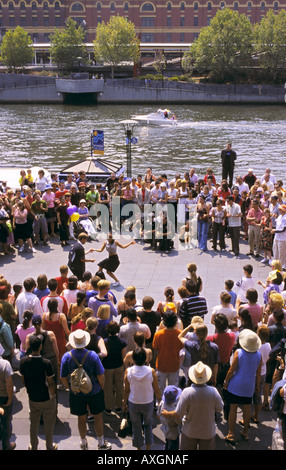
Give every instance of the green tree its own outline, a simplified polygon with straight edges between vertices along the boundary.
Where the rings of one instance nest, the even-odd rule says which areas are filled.
[[[255,27],[254,34],[255,42],[254,40],[255,45],[254,49],[259,59],[259,64],[261,68],[266,69],[274,80],[275,80],[281,71],[285,75],[286,61],[286,11],[282,10],[276,15],[273,10],[269,10],[264,18]]]
[[[80,26],[77,27],[77,23],[70,17],[67,22],[64,30],[56,29],[53,35],[51,35],[51,46],[50,51],[52,59],[58,66],[60,68],[67,72],[71,72],[76,64],[82,63],[85,64],[88,62],[88,54],[84,43],[85,35],[85,30]]]
[[[111,68],[112,78],[114,78],[114,69],[120,62],[127,61],[133,61],[134,63],[138,62],[140,56],[139,49],[140,42],[136,36],[134,24],[123,17],[118,16],[114,17],[111,17],[108,23],[103,22],[97,26],[96,37],[94,43],[94,52],[96,61],[107,63]]]
[[[186,71],[196,69],[201,72],[208,71],[212,72],[213,76],[221,80],[225,80],[235,74],[240,67],[249,63],[253,48],[253,32],[251,24],[249,20],[244,14],[240,14],[236,11],[227,8],[218,11],[216,15],[211,21],[210,25],[201,29],[200,35],[190,48],[184,55],[182,63]]]
[[[156,56],[153,65],[158,74],[160,74],[162,77],[162,88],[164,85],[164,70],[166,69],[167,65],[167,60],[165,55],[164,54],[163,50],[159,49],[160,50],[156,50]]]
[[[13,71],[14,73],[18,69],[23,69],[25,65],[32,62],[34,57],[34,50],[32,45],[33,43],[31,38],[25,30],[18,25],[15,30],[8,30],[4,36],[2,41],[1,48],[1,62],[7,67],[9,72]]]

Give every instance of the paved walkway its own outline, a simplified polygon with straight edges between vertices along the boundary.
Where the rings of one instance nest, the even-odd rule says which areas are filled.
[[[189,251],[181,250],[176,241],[174,250],[168,255],[149,250],[149,245],[139,242],[125,250],[120,250],[119,255],[121,263],[117,273],[122,285],[114,290],[119,300],[128,285],[135,285],[137,289],[137,298],[141,299],[146,295],[152,295],[156,303],[164,299],[164,288],[169,285],[177,290],[186,274],[186,267],[189,262],[195,262],[198,267],[198,274],[203,278],[203,289],[202,293],[207,299],[209,313],[205,320],[211,335],[214,327],[210,324],[211,308],[219,303],[219,294],[224,288],[224,280],[231,278],[236,281],[241,277],[243,264],[250,263],[254,266],[253,276],[256,280],[260,279],[265,281],[270,268],[265,266],[256,259],[245,256],[248,249],[247,242],[241,241],[241,252],[240,259],[235,259],[229,251],[223,253],[210,251],[206,252],[201,252],[197,249]],[[21,255],[7,256],[0,255],[0,271],[11,283],[21,282],[27,277],[35,277],[45,272],[49,278],[59,276],[59,266],[67,263],[69,247],[62,248],[58,239],[52,239],[49,247],[40,246],[35,254],[25,253]],[[232,450],[266,450],[271,447],[273,430],[275,426],[275,415],[271,412],[262,412],[260,425],[251,424],[249,435],[249,441],[245,442],[240,437],[240,424],[236,428],[237,444],[235,448],[225,443],[224,438],[227,432],[227,424],[223,421],[218,424],[217,449]],[[69,414],[68,393],[64,391],[59,391],[58,421],[55,430],[55,440],[60,450],[79,450],[79,442],[76,419]],[[16,442],[18,451],[26,449],[29,443],[29,422],[27,396],[17,371],[14,376],[14,380],[17,390],[14,401],[13,430],[13,438]],[[117,436],[120,419],[117,415],[110,416],[104,415],[105,427],[105,436],[112,444],[114,450],[129,450],[134,449],[130,437],[120,440]],[[155,417],[154,438],[154,450],[164,450],[164,438],[158,422]],[[97,441],[94,436],[92,424],[88,424],[89,430],[89,449],[97,449]],[[97,263],[106,256],[106,252],[94,253]],[[41,439],[39,449],[45,449],[43,435],[44,431],[42,426],[40,432]],[[101,247],[101,242],[87,242],[87,250],[90,246],[97,248]],[[96,272],[96,264],[90,263],[86,266],[92,273]],[[262,288],[258,286],[259,297],[262,303]],[[231,243],[227,238],[228,250]],[[88,256],[93,257],[93,253]]]

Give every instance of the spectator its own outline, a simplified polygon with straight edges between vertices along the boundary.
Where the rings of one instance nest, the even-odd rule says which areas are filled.
[[[246,292],[245,296],[248,302],[248,303],[243,305],[249,312],[249,313],[251,317],[253,326],[256,331],[257,328],[259,323],[261,323],[263,318],[263,307],[257,303],[258,299],[258,294],[257,290],[253,288],[249,288]]]
[[[53,331],[55,335],[57,342],[59,353],[59,361],[61,361],[62,357],[66,351],[66,339],[69,336],[70,332],[68,327],[66,315],[63,313],[58,311],[58,300],[55,298],[50,298],[47,304],[48,312],[44,313],[42,319],[42,326],[44,330],[49,331]]]
[[[118,315],[117,309],[114,304],[114,300],[113,296],[109,294],[110,286],[110,282],[106,280],[100,280],[97,285],[98,289],[98,294],[93,297],[91,297],[88,303],[88,307],[92,309],[94,311],[94,315],[97,316],[97,312],[100,306],[105,304],[110,306],[110,320],[111,320]]]
[[[16,447],[16,442],[11,442],[12,432],[12,411],[14,390],[13,387],[13,370],[10,362],[3,358],[3,354],[4,350],[0,343],[0,411],[0,420],[1,434],[0,439],[2,442],[2,450],[14,450]]]
[[[157,331],[154,336],[153,343],[153,349],[157,352],[156,363],[156,368],[158,376],[158,382],[162,394],[168,381],[168,385],[178,385],[180,364],[180,352],[183,347],[179,339],[180,330],[176,329],[177,315],[172,311],[166,311],[163,315],[163,320],[164,328]]]
[[[47,450],[57,450],[57,446],[53,441],[53,435],[56,419],[56,404],[55,383],[53,379],[54,373],[50,360],[41,357],[42,337],[34,335],[30,339],[29,346],[31,354],[21,359],[20,366],[20,372],[23,377],[23,381],[27,391],[29,399],[30,417],[30,443],[28,447],[29,450],[37,450],[38,446],[38,433],[41,416],[42,417],[45,429],[46,445]]]
[[[218,305],[212,308],[212,312],[211,323],[214,324],[215,322],[215,318],[217,314],[224,314],[227,318],[229,322],[236,318],[237,318],[237,313],[236,309],[232,306],[231,301],[231,296],[230,294],[226,292],[222,292],[220,295],[220,305]]]
[[[163,393],[162,399],[159,405],[157,413],[158,416],[162,425],[162,429],[165,436],[165,445],[164,450],[179,450],[179,440],[181,424],[181,418],[174,416],[163,416],[162,411],[173,411],[175,410],[182,392],[180,388],[173,386],[167,386]]]
[[[255,391],[259,391],[260,387],[260,383],[262,359],[259,350],[261,346],[261,341],[255,332],[245,329],[239,335],[239,348],[234,352],[232,363],[225,380],[224,385],[224,399],[226,410],[226,416],[228,420],[229,430],[225,440],[231,444],[235,444],[235,427],[237,411],[238,406],[242,406],[243,414],[243,431],[241,431],[241,435],[244,440],[248,440],[248,431],[250,422],[252,397]],[[229,412],[227,411],[229,406]]]
[[[231,304],[234,308],[236,306],[237,294],[232,290],[234,285],[234,281],[229,279],[225,281],[225,288],[226,292],[228,292],[231,296]]]
[[[35,327],[32,324],[32,322],[33,312],[27,311],[24,312],[23,317],[23,323],[18,325],[16,331],[16,335],[18,335],[20,342],[20,359],[26,355],[26,340],[27,336],[35,331]]]
[[[116,321],[110,321],[106,328],[108,336],[103,340],[106,348],[107,354],[102,360],[102,363],[105,369],[105,387],[104,392],[106,409],[105,410],[106,415],[110,415],[115,404],[115,412],[119,414],[122,410],[123,391],[124,369],[123,361],[126,353],[126,348],[127,344],[126,341],[118,336],[120,328]]]
[[[43,312],[40,301],[36,295],[33,292],[36,286],[36,281],[32,278],[26,278],[23,283],[24,291],[19,294],[16,301],[16,305],[18,316],[19,323],[23,323],[23,314],[25,310],[29,310],[33,312],[34,315],[42,315]]]
[[[49,300],[53,299],[57,300],[58,304],[58,308],[60,312],[64,313],[66,315],[68,312],[68,306],[66,298],[64,296],[57,293],[58,285],[57,280],[53,278],[48,280],[48,284],[49,294],[41,298],[41,304],[43,312],[47,312],[48,310],[48,304]]]
[[[134,366],[127,368],[125,373],[124,382],[124,390],[123,409],[126,410],[127,405],[129,412],[132,426],[133,442],[133,446],[140,450],[144,444],[144,439],[142,433],[142,425],[144,430],[146,450],[150,450],[153,440],[152,426],[153,420],[154,398],[154,393],[159,403],[161,400],[162,394],[161,394],[155,370],[150,367],[145,365],[146,359],[146,351],[142,348],[136,348],[133,353],[133,358]]]
[[[223,402],[216,388],[208,385],[211,379],[212,369],[200,361],[189,368],[189,378],[191,382],[190,386],[184,389],[179,399],[175,410],[171,411],[163,410],[161,414],[165,417],[178,417],[183,418],[182,422],[180,450],[215,450],[216,423],[215,419],[216,413],[220,413],[223,408]]]
[[[193,317],[196,316],[201,316],[204,320],[204,316],[208,313],[207,304],[205,297],[199,295],[197,291],[197,283],[192,280],[187,280],[186,287],[189,293],[189,297],[183,300],[180,307],[179,314],[180,319],[182,320],[183,326],[185,328],[190,324]]]
[[[119,338],[123,339],[127,342],[127,347],[126,352],[133,351],[136,346],[134,340],[134,334],[138,331],[142,331],[144,335],[145,339],[149,339],[151,336],[151,332],[149,328],[146,324],[140,323],[137,318],[137,313],[135,309],[131,308],[127,310],[127,316],[128,322],[120,327]]]
[[[245,304],[247,303],[247,300],[245,296],[246,295],[246,291],[250,288],[254,288],[255,284],[255,282],[252,276],[253,269],[253,265],[248,264],[244,266],[243,267],[243,275],[236,283],[237,289],[238,287],[237,294],[237,307],[239,307],[242,303]]]
[[[104,439],[103,420],[102,414],[105,408],[104,397],[104,369],[98,356],[94,351],[88,351],[86,348],[90,341],[90,337],[89,333],[83,330],[77,330],[69,335],[69,341],[73,350],[64,354],[61,364],[61,379],[64,386],[69,389],[69,376],[78,366],[74,359],[75,358],[80,365],[85,357],[83,367],[91,379],[92,383],[92,391],[85,395],[81,392],[76,394],[70,389],[70,411],[72,415],[76,415],[78,419],[78,428],[81,440],[80,446],[82,450],[88,449],[88,443],[86,437],[87,432],[86,425],[87,414],[88,410],[94,417],[94,427],[97,437],[99,450],[109,450],[112,448],[111,444]]]

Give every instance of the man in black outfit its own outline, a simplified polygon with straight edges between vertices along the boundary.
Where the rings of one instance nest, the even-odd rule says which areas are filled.
[[[69,253],[68,261],[68,265],[73,274],[79,279],[77,280],[82,280],[83,274],[85,271],[85,262],[94,262],[94,259],[86,259],[86,255],[96,250],[92,248],[85,252],[84,245],[87,242],[88,236],[86,233],[83,232],[78,235],[78,241],[74,244]]]
[[[56,450],[57,446],[53,442],[53,433],[56,420],[57,407],[55,391],[54,372],[50,360],[41,356],[42,340],[41,335],[31,335],[29,342],[29,351],[31,354],[22,358],[20,364],[19,370],[21,374],[29,397],[30,419],[30,441],[29,450],[37,450],[38,444],[38,433],[41,415],[43,418],[46,437],[46,446],[47,450]]]
[[[236,152],[232,150],[231,145],[231,143],[227,143],[226,148],[227,149],[222,150],[221,154],[222,166],[222,179],[228,180],[227,179],[229,175],[229,186],[232,187],[233,181],[233,175],[236,157]]]

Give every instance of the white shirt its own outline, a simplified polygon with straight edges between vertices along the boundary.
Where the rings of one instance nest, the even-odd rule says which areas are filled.
[[[284,216],[281,215],[280,214],[276,220],[276,225],[275,229],[280,231],[281,230],[285,229],[283,232],[279,233],[275,233],[275,240],[280,241],[286,241],[286,214],[282,215]]]
[[[230,216],[228,219],[228,223],[229,227],[240,227],[241,225],[241,216],[237,217],[238,214],[241,214],[241,209],[239,205],[235,203],[231,206],[228,204],[226,206],[227,215],[228,213]]]
[[[256,288],[255,281],[252,277],[248,278],[244,276],[242,276],[240,280],[236,283],[236,285],[238,288],[237,294],[237,298],[242,302],[247,303],[248,301],[245,296],[247,290],[251,288]]]
[[[242,184],[238,185],[237,185],[239,189],[239,194],[243,193],[241,192],[243,191],[247,191],[248,194],[249,190],[249,187],[247,183],[243,182]]]
[[[34,293],[25,291],[21,293],[20,293],[16,301],[16,305],[18,313],[19,323],[22,324],[23,322],[23,315],[25,310],[29,310],[33,312],[34,315],[43,315],[43,310],[39,299]]]

